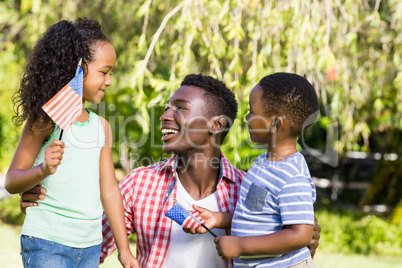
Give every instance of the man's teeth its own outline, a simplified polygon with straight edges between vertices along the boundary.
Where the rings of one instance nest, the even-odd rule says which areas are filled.
[[[178,133],[178,131],[173,129],[162,129],[162,134],[164,134],[165,135]]]

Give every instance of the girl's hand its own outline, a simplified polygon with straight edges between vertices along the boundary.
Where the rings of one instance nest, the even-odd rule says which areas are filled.
[[[217,252],[218,250],[218,255],[222,257],[223,260],[226,260],[236,258],[240,256],[241,254],[240,241],[239,237],[233,236],[222,236],[215,238],[214,243],[215,241]]]
[[[139,268],[140,266],[138,261],[132,254],[130,250],[126,250],[118,253],[118,258],[121,264],[124,268]]]
[[[42,164],[42,170],[44,174],[46,176],[54,174],[56,172],[58,165],[60,165],[63,158],[64,150],[65,146],[64,142],[63,142],[59,140],[53,140],[47,147],[45,151],[45,158],[43,163]]]
[[[204,221],[206,226],[210,229],[212,229],[216,227],[217,221],[214,212],[211,211],[205,208],[197,206],[198,205],[192,204],[193,208],[199,213],[201,217]],[[187,233],[194,234],[202,234],[207,232],[207,230],[201,226],[200,225],[196,228],[184,228],[183,226],[183,231]]]

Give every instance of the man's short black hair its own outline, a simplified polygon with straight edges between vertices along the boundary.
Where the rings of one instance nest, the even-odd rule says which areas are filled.
[[[222,141],[227,134],[235,119],[237,114],[238,105],[234,94],[231,90],[226,87],[225,83],[221,81],[210,76],[205,76],[201,74],[190,74],[185,77],[180,86],[192,86],[200,88],[205,91],[204,100],[206,104],[208,114],[212,116],[224,115],[226,118],[228,123],[222,136]]]
[[[263,91],[263,102],[265,106],[265,112],[267,116],[286,116],[286,119],[290,120],[290,135],[293,137],[298,137],[302,132],[306,128],[316,120],[318,109],[319,109],[317,96],[314,88],[305,78],[299,75],[290,73],[275,73],[262,78],[259,84]]]

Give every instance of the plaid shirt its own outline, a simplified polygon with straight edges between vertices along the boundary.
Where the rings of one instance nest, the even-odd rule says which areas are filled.
[[[169,245],[172,222],[168,217],[164,216],[168,209],[174,206],[174,202],[171,198],[176,198],[177,190],[176,184],[177,174],[174,168],[174,164],[177,156],[175,155],[163,161],[156,163],[146,167],[142,167],[135,169],[121,181],[119,185],[123,199],[125,214],[125,222],[128,235],[133,233],[137,233],[137,259],[142,267],[162,267]],[[233,213],[238,198],[240,187],[244,172],[234,167],[221,152],[221,178],[218,183],[216,191],[218,198],[220,211]],[[102,247],[101,262],[116,249],[115,243],[111,229],[104,214],[102,223],[103,225],[103,240]]]

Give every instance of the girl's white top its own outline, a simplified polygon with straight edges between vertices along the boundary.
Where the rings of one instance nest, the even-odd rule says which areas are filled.
[[[89,120],[83,123],[75,122],[68,131],[63,133],[62,140],[65,144],[63,159],[55,174],[44,179],[43,186],[47,190],[44,201],[39,201],[37,207],[31,207],[26,210],[26,216],[21,235],[31,236],[48,240],[72,247],[82,248],[97,245],[102,242],[102,227],[101,223],[103,210],[100,199],[99,166],[100,152],[105,143],[105,135],[103,127],[98,116],[89,110]],[[60,128],[56,126],[49,140],[43,144],[34,164],[36,166],[44,161],[44,153],[46,148],[52,140],[60,138]]]

